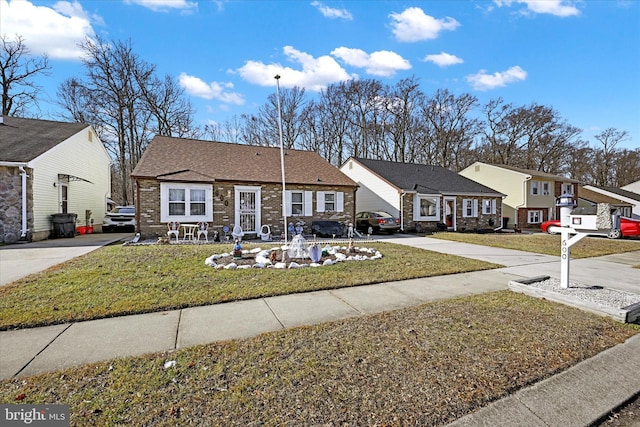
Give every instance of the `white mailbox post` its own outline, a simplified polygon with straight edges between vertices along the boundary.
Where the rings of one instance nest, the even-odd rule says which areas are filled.
[[[561,288],[569,288],[570,260],[570,247],[586,236],[587,234],[577,232],[571,225],[571,212],[575,205],[572,194],[564,193],[557,199],[556,206],[560,208],[561,234]]]
[[[597,209],[591,212],[585,212],[582,208],[574,209],[575,203],[571,194],[564,193],[557,199],[556,206],[560,207],[561,239],[561,288],[569,288],[570,259],[571,247],[583,238],[589,235],[607,236],[611,238],[615,238],[620,237],[619,218],[619,212],[612,214],[611,206],[607,204],[598,204]]]

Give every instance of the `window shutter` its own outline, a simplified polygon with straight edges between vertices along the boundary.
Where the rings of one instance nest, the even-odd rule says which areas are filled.
[[[473,199],[473,204],[472,215],[473,217],[477,217],[478,215],[478,201],[477,199]]]
[[[285,192],[285,212],[286,216],[291,216],[292,214],[291,203],[292,205],[292,198],[291,191],[287,190]]]
[[[322,191],[318,191],[316,192],[317,198],[317,212],[320,213],[325,211],[325,203],[324,194],[326,194]]]
[[[343,212],[344,210],[344,193],[342,192],[336,192],[335,208],[336,212]]]
[[[313,201],[312,198],[313,192],[311,191],[305,191],[304,194],[304,215],[307,216],[312,216],[313,214],[312,209],[312,205]]]
[[[494,214],[496,214],[497,210],[497,201],[496,199],[492,199],[491,209],[491,213]]]

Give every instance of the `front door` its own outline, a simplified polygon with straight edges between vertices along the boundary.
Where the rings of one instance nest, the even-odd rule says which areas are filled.
[[[235,186],[235,215],[234,217],[235,223],[241,226],[244,233],[257,233],[260,228],[261,187],[243,186]]]
[[[449,198],[445,197],[444,200],[443,219],[443,223],[445,223],[447,227],[447,230],[452,231],[456,231],[456,198]]]

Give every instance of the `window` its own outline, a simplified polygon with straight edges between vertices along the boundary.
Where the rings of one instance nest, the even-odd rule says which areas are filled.
[[[562,186],[562,194],[574,194],[573,188],[573,184],[569,183],[563,183]]]
[[[185,215],[186,211],[186,193],[185,189],[169,189],[169,216],[181,216]]]
[[[540,183],[541,182],[532,180],[531,182],[530,180],[530,194],[533,195],[539,195],[540,193]]]
[[[494,199],[483,199],[482,204],[482,210],[483,214],[495,214],[496,212],[496,200]]]
[[[296,216],[300,216],[304,214],[303,206],[304,208],[303,200],[304,200],[302,191],[291,191],[291,215]]]
[[[528,211],[528,223],[531,224],[538,224],[542,222],[542,211],[540,210],[532,210]]]
[[[204,189],[190,189],[190,215],[205,215],[206,210],[205,195],[206,194]]]
[[[543,195],[547,196],[551,194],[550,189],[550,183],[548,182],[542,182],[542,195]]]
[[[462,208],[463,217],[477,217],[478,215],[478,200],[476,199],[463,199],[463,203]]]
[[[438,196],[418,195],[416,196],[414,214],[415,220],[430,220],[434,221],[439,219],[440,213],[440,199]]]
[[[286,212],[287,216],[312,216],[312,191],[292,190],[287,190],[285,194],[286,199],[285,200]]]
[[[160,216],[162,222],[178,221],[182,222],[213,221],[213,189],[211,185],[201,184],[165,183],[161,183],[161,201]]]
[[[317,205],[316,209],[318,213],[325,212],[343,212],[344,208],[344,192],[334,192],[316,191],[316,197]]]

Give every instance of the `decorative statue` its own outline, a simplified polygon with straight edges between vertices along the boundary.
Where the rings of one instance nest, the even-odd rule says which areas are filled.
[[[237,260],[242,258],[242,246],[239,239],[236,239],[235,242],[233,249],[233,258]]]

